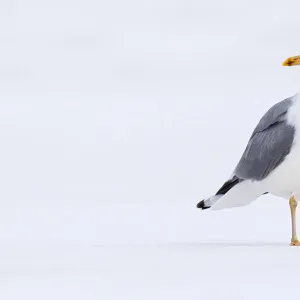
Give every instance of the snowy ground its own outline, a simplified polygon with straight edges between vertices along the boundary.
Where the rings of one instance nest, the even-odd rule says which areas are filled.
[[[69,246],[53,247],[39,246],[21,247],[17,245],[5,246],[0,249],[0,279],[1,284],[0,299],[155,299],[285,299],[294,297],[298,293],[299,258],[299,250],[288,248],[281,244],[214,243],[179,243],[173,244],[146,246]]]
[[[290,234],[289,212],[287,203],[271,197],[267,197],[246,208],[217,212],[198,212],[192,207],[181,205],[169,206],[132,206],[130,210],[124,206],[102,208],[102,210],[75,209],[47,210],[48,219],[41,217],[46,215],[45,209],[19,212],[9,225],[8,219],[12,217],[6,209],[5,229],[8,236],[3,235],[0,250],[0,299],[7,299],[103,299],[271,299],[284,299],[295,296],[298,291],[299,259],[300,249],[288,246]]]

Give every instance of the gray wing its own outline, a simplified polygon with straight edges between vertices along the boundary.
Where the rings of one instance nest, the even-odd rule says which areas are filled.
[[[289,154],[294,138],[295,128],[286,122],[286,116],[288,109],[293,105],[293,98],[291,97],[280,102],[271,107],[259,122],[251,136],[247,146],[234,172],[236,176],[242,179],[261,180],[267,177],[284,159]]]

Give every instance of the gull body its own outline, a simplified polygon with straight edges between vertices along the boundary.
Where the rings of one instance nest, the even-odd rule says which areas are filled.
[[[260,196],[268,193],[283,198],[288,199],[291,211],[292,227],[292,234],[291,245],[300,246],[299,242],[296,235],[296,209],[298,201],[300,201],[300,93],[281,101],[271,107],[262,118],[254,130],[250,138],[247,146],[241,158],[233,172],[229,178],[216,193],[216,194],[201,201],[197,205],[198,208],[203,209],[218,210],[228,208],[239,207],[247,205],[255,200]],[[289,66],[300,65],[300,56],[287,58],[282,65]]]

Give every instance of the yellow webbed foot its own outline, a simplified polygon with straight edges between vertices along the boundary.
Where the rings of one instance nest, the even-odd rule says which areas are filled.
[[[300,246],[300,241],[299,243],[298,239],[292,239],[290,245],[291,246]]]

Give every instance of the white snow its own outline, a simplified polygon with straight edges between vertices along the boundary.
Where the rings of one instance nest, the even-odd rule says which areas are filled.
[[[299,2],[249,1],[156,0],[146,1],[126,0],[99,1],[93,0],[0,1],[0,300],[38,299],[137,300],[148,299],[201,299],[205,300],[242,299],[284,299],[297,296],[300,249],[288,247],[291,232],[289,207],[286,201],[267,196],[244,208],[219,212],[196,211],[197,202],[216,191],[232,172],[257,121],[272,104],[299,91],[300,68],[282,68],[281,63],[286,57],[299,54]]]
[[[142,299],[271,299],[284,299],[297,296],[298,286],[299,264],[299,250],[286,247],[282,244],[268,244],[258,243],[254,244],[232,243],[177,243],[171,244],[148,246],[101,246],[89,247],[79,246],[57,247],[33,246],[17,249],[15,245],[1,247],[0,270],[1,289],[0,293],[1,299]]]
[[[214,212],[199,212],[187,205],[134,205],[106,206],[102,210],[82,209],[61,209],[56,211],[49,209],[19,210],[13,222],[7,223],[1,233],[0,256],[0,299],[7,299],[94,299],[270,299],[283,299],[295,296],[298,290],[299,256],[299,248],[289,247],[290,227],[288,202],[266,196],[245,208]],[[13,217],[6,212],[6,220]]]

